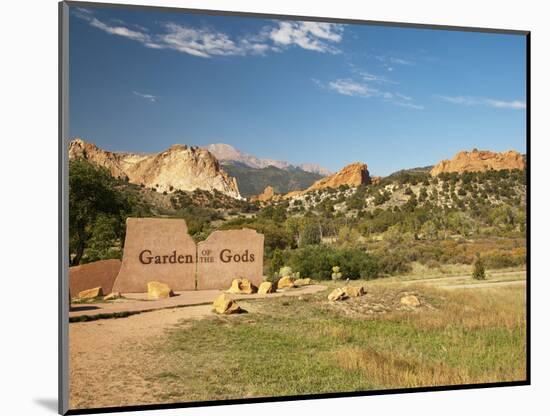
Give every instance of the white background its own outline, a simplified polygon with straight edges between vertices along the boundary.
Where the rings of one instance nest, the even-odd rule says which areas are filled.
[[[0,413],[5,414],[43,415],[55,413],[57,393],[57,126],[57,2],[53,0],[3,1],[0,16],[0,83],[1,128],[0,145],[1,217],[0,240],[0,303],[1,307],[0,346],[1,368]],[[358,398],[231,406],[148,412],[147,415],[239,415],[312,413],[317,414],[390,414],[400,413],[430,415],[497,414],[501,415],[548,414],[550,388],[548,307],[550,288],[546,271],[548,255],[547,175],[548,163],[549,75],[550,27],[544,1],[467,0],[445,1],[414,0],[365,2],[346,0],[331,1],[267,0],[262,1],[242,0],[151,1],[141,0],[142,4],[376,20],[528,30],[532,31],[532,279],[532,386],[521,387],[379,396]]]

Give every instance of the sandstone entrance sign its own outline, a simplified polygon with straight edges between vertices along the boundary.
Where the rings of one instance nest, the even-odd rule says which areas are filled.
[[[147,282],[157,281],[167,284],[174,291],[213,289],[224,289],[229,287],[234,278],[246,278],[258,286],[262,282],[263,269],[264,236],[250,229],[215,231],[204,241],[198,244],[189,236],[185,220],[181,219],[135,218],[127,218],[126,235],[122,265],[113,286],[113,291],[125,293],[147,292]]]
[[[151,281],[159,281],[168,285],[175,291],[194,290],[196,269],[196,245],[193,239],[189,236],[186,224],[183,219],[128,218],[126,222],[126,235],[121,269],[113,287],[113,291],[126,292],[147,292],[147,283]]]
[[[251,229],[215,231],[204,241],[198,243],[197,286],[198,290],[228,288],[231,284],[232,280],[236,278],[247,278],[257,286],[263,281],[263,266],[264,236],[256,231]]]
[[[104,294],[107,295],[111,293],[116,278],[121,268],[121,262],[117,259],[111,259],[107,260],[102,260],[69,268],[69,281],[70,293],[76,296],[80,292],[97,287],[101,287]]]

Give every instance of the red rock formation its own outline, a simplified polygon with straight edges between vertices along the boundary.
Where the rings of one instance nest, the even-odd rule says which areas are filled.
[[[305,194],[312,191],[329,188],[333,188],[335,189],[342,185],[346,185],[352,187],[356,187],[363,184],[369,184],[371,180],[370,179],[368,168],[366,164],[357,162],[346,166],[338,172],[329,176],[323,178],[317,181],[304,191],[296,191],[286,194],[284,198],[290,198],[296,196]]]
[[[480,151],[475,149],[470,152],[466,151],[462,151],[458,153],[450,160],[444,160],[435,165],[430,172],[431,176],[436,176],[441,173],[448,173],[455,172],[459,173],[468,172],[481,172],[489,170],[521,169],[525,169],[525,162],[523,156],[516,151],[512,150],[500,153],[488,151]]]
[[[253,195],[250,199],[251,202],[266,202],[272,200],[276,195],[274,190],[272,186],[267,186],[261,194],[254,196]]]

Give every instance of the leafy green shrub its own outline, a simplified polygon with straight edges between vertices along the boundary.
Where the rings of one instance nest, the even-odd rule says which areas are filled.
[[[327,280],[332,278],[332,267],[339,267],[339,272],[343,278],[356,279],[361,278],[370,279],[378,276],[378,264],[375,258],[360,249],[339,249],[321,245],[315,246],[308,246],[294,250],[287,250],[285,254],[289,259],[287,263],[292,267],[292,270],[299,272],[301,276],[322,280]]]
[[[293,273],[292,268],[288,266],[282,266],[279,271],[279,275],[280,277],[291,276]]]
[[[378,256],[378,264],[380,273],[390,275],[406,273],[412,271],[412,266],[410,261],[407,257],[402,251],[395,251],[387,252]]]

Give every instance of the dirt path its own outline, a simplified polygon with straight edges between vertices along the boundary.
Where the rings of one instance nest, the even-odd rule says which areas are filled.
[[[154,393],[159,393],[160,387],[147,376],[160,365],[157,357],[151,355],[147,347],[158,341],[163,335],[165,330],[182,319],[203,317],[211,314],[211,305],[201,305],[182,308],[158,310],[121,319],[100,320],[82,323],[73,323],[69,325],[70,359],[70,408],[80,408],[153,403]]]
[[[87,322],[74,322],[69,325],[70,398],[70,407],[76,409],[158,403],[163,393],[161,385],[151,377],[163,364],[160,357],[154,355],[150,347],[161,341],[164,336],[165,331],[183,319],[200,319],[213,314],[212,304],[196,305],[178,307],[171,306],[119,319],[104,319]],[[267,295],[271,297],[307,295],[323,290],[327,286],[313,285],[284,292]],[[266,295],[230,295],[234,298],[255,299]],[[141,302],[152,303],[136,300],[138,306]]]

